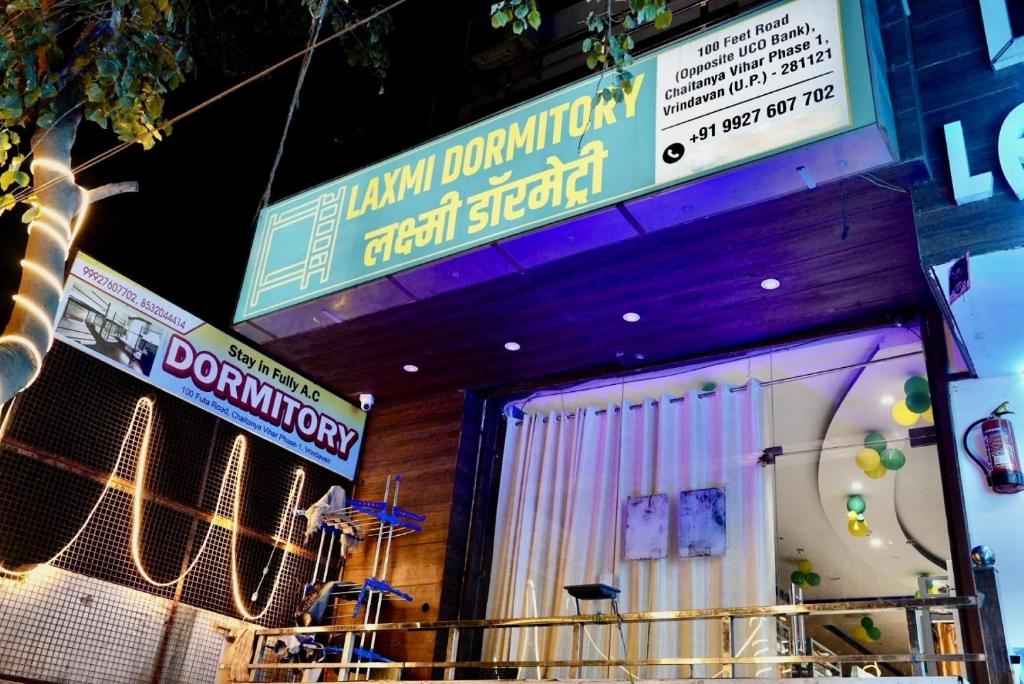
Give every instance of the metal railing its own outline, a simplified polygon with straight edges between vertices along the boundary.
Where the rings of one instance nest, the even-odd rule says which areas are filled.
[[[303,628],[265,628],[256,630],[248,679],[234,681],[263,681],[260,672],[320,669],[337,672],[338,681],[351,681],[354,670],[395,669],[399,675],[408,668],[442,670],[446,680],[453,680],[457,669],[540,668],[568,668],[570,678],[577,678],[582,667],[721,666],[725,677],[731,677],[736,665],[788,665],[896,663],[910,663],[914,676],[925,676],[925,664],[939,662],[982,662],[986,656],[974,653],[936,654],[926,647],[919,628],[921,615],[936,610],[961,611],[978,607],[975,597],[952,597],[890,599],[718,609],[702,609],[638,613],[582,615],[552,617],[372,624],[344,624]],[[904,611],[907,617],[911,648],[907,653],[746,656],[734,654],[733,626],[736,619],[762,618],[769,619],[817,615],[855,615],[885,611]],[[594,659],[582,657],[584,627],[593,625],[641,624],[686,621],[717,621],[722,627],[722,654],[694,657],[629,658]],[[572,658],[557,660],[457,661],[460,631],[521,628],[567,628],[572,630]],[[353,659],[353,649],[357,635],[368,632],[433,632],[447,635],[446,659],[441,661],[359,662]],[[327,659],[310,663],[265,661],[268,647],[283,637],[300,635],[342,639],[342,646]]]

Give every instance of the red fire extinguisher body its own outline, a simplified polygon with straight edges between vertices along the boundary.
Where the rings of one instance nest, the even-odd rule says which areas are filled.
[[[984,444],[987,470],[992,487],[997,493],[1011,493],[1024,490],[1024,481],[1022,477],[1012,423],[1007,419],[999,417],[991,417],[980,423]]]

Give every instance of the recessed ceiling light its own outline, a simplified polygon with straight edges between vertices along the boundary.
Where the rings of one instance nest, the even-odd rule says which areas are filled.
[[[415,373],[419,371],[419,367],[415,365],[411,364],[407,364],[402,367],[406,372]]]
[[[623,320],[630,323],[634,323],[640,321],[640,315],[635,312],[628,312],[622,315]]]
[[[881,397],[881,403],[886,406],[892,406],[895,402],[895,398],[891,395],[885,395]]]
[[[870,545],[875,548],[881,548],[883,545],[883,541],[876,537],[870,540]]]
[[[781,281],[775,278],[765,278],[760,284],[761,288],[767,290],[773,290],[778,289],[781,285]]]
[[[504,349],[511,351],[517,351],[521,349],[521,345],[519,343],[512,341],[504,343]]]
[[[862,491],[863,485],[859,482],[855,481],[850,483],[850,490],[856,492]]]

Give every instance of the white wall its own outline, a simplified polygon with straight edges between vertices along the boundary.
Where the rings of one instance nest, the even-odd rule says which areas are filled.
[[[1024,583],[1019,580],[1024,568],[1024,544],[1021,537],[1024,524],[1024,492],[1013,494],[996,494],[988,487],[981,469],[962,452],[961,440],[964,430],[974,421],[988,414],[1002,401],[1010,401],[1010,409],[1018,412],[1012,419],[1019,449],[1024,446],[1024,375],[1015,375],[957,381],[951,385],[952,410],[960,455],[959,459],[971,545],[985,544],[995,551],[1001,604],[1008,646],[1012,654],[1015,648],[1024,648]]]
[[[0,579],[0,682],[6,677],[22,677],[65,684],[134,684],[151,681],[166,621],[170,616],[171,601],[97,579],[47,566],[39,569],[25,580]],[[175,617],[175,628],[167,645],[161,684],[213,683],[226,641],[216,628],[236,628],[242,624],[239,620],[182,604]]]

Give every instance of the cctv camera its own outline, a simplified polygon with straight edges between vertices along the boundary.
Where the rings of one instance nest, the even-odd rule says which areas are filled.
[[[374,404],[374,396],[369,393],[360,393],[359,398],[360,408],[364,411],[369,412],[373,408]]]

